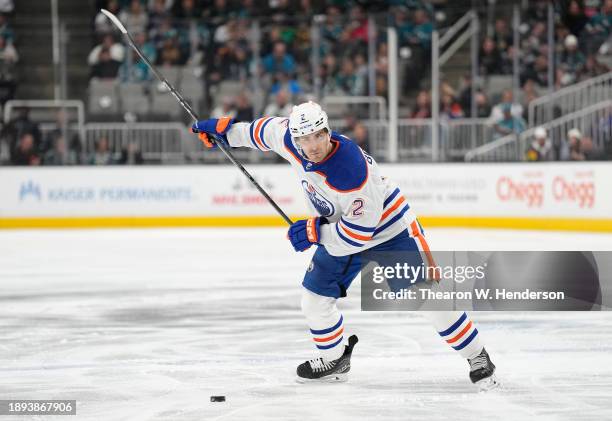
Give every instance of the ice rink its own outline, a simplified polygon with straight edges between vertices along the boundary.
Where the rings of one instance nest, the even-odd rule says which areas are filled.
[[[285,238],[285,229],[217,229],[0,231],[0,399],[76,399],[78,420],[375,420],[416,419],[439,420],[612,420],[612,312],[473,313],[504,388],[480,395],[468,380],[468,364],[448,348],[423,317],[415,313],[367,313],[359,311],[359,282],[355,282],[341,303],[347,329],[361,338],[354,352],[348,384],[297,384],[294,379],[295,366],[314,355],[314,347],[299,308],[301,279],[312,252],[295,254]],[[434,250],[611,250],[612,235],[542,232],[428,229],[428,237]],[[210,395],[226,395],[226,403],[210,403]]]

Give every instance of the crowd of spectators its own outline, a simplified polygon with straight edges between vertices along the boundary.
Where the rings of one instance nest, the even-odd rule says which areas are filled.
[[[542,127],[537,127],[534,131],[533,139],[528,147],[525,155],[525,159],[532,162],[539,161],[575,161],[596,160],[605,159],[606,151],[602,150],[594,145],[592,138],[584,134],[577,128],[571,128],[565,133],[561,133],[561,139],[557,142],[552,141],[546,129]],[[610,134],[609,121],[600,123],[608,123],[607,129]]]
[[[16,65],[19,60],[19,56],[15,44],[15,33],[11,24],[12,17],[14,16],[14,3],[10,0],[4,0],[0,2],[0,105],[4,105],[9,100],[14,98],[18,82],[17,78]]]
[[[224,81],[240,81],[251,94],[239,99],[250,101],[254,92],[264,92],[265,99],[256,112],[283,104],[297,103],[308,95],[368,95],[367,47],[369,27],[366,3],[347,0],[326,1],[308,0],[283,0],[267,1],[237,0],[100,0],[96,6],[110,10],[125,24],[148,59],[159,66],[204,66],[204,86],[207,91]],[[393,12],[387,9],[377,15],[378,21],[375,88],[377,95],[385,96],[387,92],[387,53],[384,29],[389,23],[397,25],[401,46],[411,48],[412,62],[429,54],[433,27],[432,8],[425,0],[387,1]],[[98,13],[93,19],[95,42],[88,59],[91,77],[134,82],[150,82],[154,77],[141,60],[124,46],[105,15]],[[320,29],[320,64],[316,72],[312,72],[312,26],[315,21]],[[413,71],[424,72],[426,67],[416,65]],[[210,101],[211,109],[222,104]],[[255,28],[255,16],[259,25]],[[239,98],[231,98],[233,104]]]
[[[227,81],[238,82],[242,88],[239,94],[219,95],[209,102],[206,114],[213,116],[229,115],[246,122],[261,114],[288,116],[293,105],[313,95],[366,95],[370,94],[368,68],[369,12],[375,11],[370,3],[353,1],[281,0],[257,2],[253,0],[97,0],[96,9],[107,8],[122,20],[145,55],[163,70],[167,66],[201,66],[203,70],[203,89],[211,90]],[[488,118],[493,134],[492,139],[525,130],[529,103],[549,88],[549,49],[554,49],[556,59],[552,83],[555,90],[611,70],[600,58],[611,50],[612,0],[569,1],[555,4],[555,45],[548,45],[547,20],[549,0],[534,0],[521,10],[520,43],[520,86],[517,99],[510,88],[496,93],[486,90],[484,81],[491,76],[513,74],[514,32],[506,16],[483,22],[479,58],[481,80],[474,81],[467,75],[457,85],[441,80],[440,111],[442,119],[457,119],[469,117]],[[431,118],[431,91],[421,88],[423,76],[428,75],[432,32],[443,20],[427,2],[418,0],[387,0],[375,16],[377,26],[374,62],[374,87],[376,95],[387,97],[388,52],[384,28],[391,23],[397,29],[403,75],[403,118]],[[113,79],[125,82],[150,82],[155,78],[150,69],[124,43],[106,16],[100,13],[92,17],[93,36],[92,49],[87,59],[92,78]],[[105,139],[99,139],[100,158],[84,157],[74,140],[56,136],[51,141],[31,132],[31,137],[11,134],[10,152],[12,161],[52,164],[65,160],[72,163],[104,163]],[[15,36],[10,24],[11,14],[2,8],[8,0],[0,1],[0,63],[15,63],[18,58],[14,45]],[[0,102],[14,96],[14,86],[4,64],[0,73]],[[318,27],[320,67],[312,74],[313,27]],[[348,130],[367,145],[367,129],[356,124]],[[122,160],[113,153],[112,164]],[[254,101],[262,91],[266,99]]]
[[[492,140],[513,133],[519,133],[527,128],[528,111],[530,102],[549,90],[549,70],[548,55],[550,47],[554,49],[555,62],[552,82],[554,90],[609,72],[610,66],[601,61],[612,49],[612,0],[589,0],[586,6],[582,1],[574,0],[566,2],[566,7],[561,7],[562,3],[556,3],[555,14],[554,46],[548,45],[547,21],[549,1],[537,0],[529,3],[527,9],[522,11],[520,31],[519,80],[519,97],[515,99],[510,86],[501,92],[492,92],[485,89],[487,77],[507,75],[512,80],[514,54],[514,33],[507,18],[497,18],[492,22],[488,31],[483,29],[479,58],[481,80],[475,91],[475,115],[472,115],[472,81],[470,76],[465,76],[457,88],[442,79],[440,90],[440,114],[442,118],[449,119],[468,117],[486,118],[493,129]],[[427,88],[418,92],[413,105],[405,118],[431,118],[431,94]],[[576,159],[580,154],[566,152],[576,147],[563,147],[556,145],[557,152],[541,155],[563,160]],[[587,158],[598,155],[592,149],[590,139],[581,141]],[[530,148],[530,156],[534,156],[534,151],[539,151],[540,147]],[[570,140],[559,145],[570,145]],[[573,139],[573,144],[582,144]],[[540,144],[534,139],[534,145]]]
[[[550,48],[554,49],[556,59],[553,85],[558,89],[568,85],[609,71],[606,65],[599,62],[598,55],[607,53],[609,46],[607,42],[611,34],[612,18],[612,0],[590,0],[587,7],[582,1],[572,0],[567,2],[567,7],[562,7],[562,2],[558,3],[555,12],[554,45],[549,45],[547,27],[549,2],[545,0],[532,1],[524,14],[520,28],[520,39],[521,85],[530,79],[542,88],[548,88],[548,53]],[[514,34],[508,19],[500,18],[496,19],[490,33],[482,39],[480,53],[480,73],[486,75],[512,74],[512,65],[514,54]]]
[[[520,93],[522,97],[515,101],[512,89],[503,90],[498,101],[493,106],[485,93],[478,91],[475,96],[477,103],[476,109],[478,118],[486,118],[493,134],[490,140],[495,140],[510,134],[519,134],[527,129],[527,115],[529,102],[537,97],[533,81],[527,80]],[[603,159],[610,155],[610,151],[597,149],[594,145],[593,139],[583,134],[576,128],[564,133],[556,132],[556,144],[551,143],[550,136],[543,127],[537,127],[533,135],[533,142],[529,145],[525,158],[529,161],[559,160],[563,161],[576,160],[592,160]],[[441,99],[440,114],[443,119],[461,118],[470,112],[471,85],[466,75],[462,84],[462,89],[456,90],[449,84],[445,82],[441,83]],[[431,118],[431,96],[429,90],[422,90],[417,94],[415,106],[407,116],[407,118]],[[608,147],[612,147],[612,108],[608,112],[603,114],[609,117],[594,118],[592,130],[599,132],[598,139],[608,139]]]
[[[124,21],[149,59],[159,65],[205,65],[206,90],[226,80],[240,81],[248,92],[239,97],[230,96],[209,104],[214,113],[235,111],[238,106],[254,109],[256,113],[275,112],[285,116],[290,106],[315,93],[321,95],[369,95],[367,58],[368,18],[362,2],[272,1],[266,2],[215,0],[209,2],[194,0],[109,0],[106,5]],[[520,31],[520,97],[511,103],[512,119],[508,120],[502,110],[507,92],[487,92],[479,85],[475,97],[475,117],[489,117],[497,136],[526,127],[528,103],[549,89],[548,50],[553,47],[556,59],[553,84],[555,89],[610,71],[609,67],[599,61],[598,55],[608,44],[612,15],[612,0],[590,0],[587,7],[579,0],[569,1],[564,9],[558,5],[555,14],[555,44],[549,47],[547,28],[548,0],[535,0],[522,13]],[[415,87],[427,72],[435,14],[426,1],[387,1],[384,25],[391,24],[397,28],[402,56],[410,57],[406,62],[404,87]],[[93,76],[143,82],[153,77],[146,66],[112,38],[112,29],[103,14],[95,17],[96,36],[100,41],[89,56]],[[513,72],[514,34],[508,19],[502,17],[493,20],[483,34],[479,59],[481,76],[509,75]],[[440,98],[441,115],[446,118],[472,117],[472,81],[467,76],[457,88],[443,82]],[[375,95],[387,96],[387,47],[384,32],[378,31],[375,64]],[[411,108],[406,117],[429,119],[431,99],[428,91],[417,92],[414,100],[407,98]],[[311,68],[312,22],[317,22],[320,29],[320,65],[314,76]],[[251,101],[257,86],[266,97],[259,108]],[[256,16],[262,31],[255,31],[253,25]]]
[[[69,122],[66,113],[62,110],[57,111],[54,123],[54,128],[43,133],[39,124],[30,117],[30,108],[24,107],[18,109],[15,117],[5,125],[0,133],[0,138],[7,143],[9,151],[9,161],[12,165],[21,166],[27,166],[86,165],[135,164],[143,164],[144,160],[137,144],[130,143],[118,149],[112,147],[107,138],[103,136],[96,140],[94,149],[91,153],[84,150],[82,140],[79,133]]]

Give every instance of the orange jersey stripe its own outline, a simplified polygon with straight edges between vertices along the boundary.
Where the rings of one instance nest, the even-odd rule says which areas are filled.
[[[405,199],[402,195],[399,200],[390,208],[385,211],[382,216],[380,220],[382,221],[383,220],[391,213],[399,207],[405,200]]]
[[[470,321],[461,332],[454,337],[450,339],[447,340],[447,343],[451,344],[455,342],[461,338],[472,326],[472,321]]]
[[[429,266],[437,266],[434,259],[432,254],[426,241],[423,237],[423,236],[420,235],[416,237],[420,243],[422,248],[425,253]]]
[[[421,248],[425,253],[429,266],[435,267],[437,266],[431,252],[428,244],[426,240],[420,231],[416,222],[417,221],[413,221],[410,226],[412,230],[412,236],[418,240],[421,246]],[[434,279],[438,281],[440,279]]]
[[[343,333],[343,328],[341,328],[337,333],[328,337],[322,338],[313,338],[315,342],[326,342],[332,340],[336,338]]]
[[[260,137],[260,129],[265,121],[268,119],[264,117],[260,120],[255,129],[254,133],[254,137],[256,141],[260,146],[263,150],[268,150],[268,149],[263,143]]]
[[[340,226],[346,234],[355,239],[366,241],[368,241],[373,237],[371,236],[365,236],[357,234],[347,229],[344,225],[340,224]]]

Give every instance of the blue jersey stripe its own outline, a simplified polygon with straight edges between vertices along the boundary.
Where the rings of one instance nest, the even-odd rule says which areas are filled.
[[[336,228],[337,232],[341,239],[342,239],[347,243],[353,246],[357,247],[361,247],[364,245],[359,243],[358,243],[349,239],[342,234],[339,229],[338,224],[336,224]]]
[[[400,190],[397,187],[387,199],[386,198],[383,205],[383,209],[387,207],[389,203],[391,203],[395,197],[399,194]]]
[[[409,209],[409,205],[405,205],[400,212],[393,217],[384,224],[377,228],[374,232],[373,236],[374,236],[381,232],[399,220]]]
[[[471,343],[473,339],[477,336],[478,333],[477,329],[474,329],[474,330],[472,333],[464,342],[457,346],[453,346],[454,349],[459,351],[460,350],[464,348],[470,343]]]
[[[343,321],[343,317],[342,314],[337,324],[330,328],[325,329],[321,330],[316,330],[310,329],[311,333],[315,335],[320,335],[329,333],[337,329],[342,325]]]
[[[261,129],[260,135],[260,139],[266,148],[271,149],[265,141],[264,138],[264,131],[269,122],[273,120],[273,118],[269,118],[263,125]]]
[[[250,127],[249,131],[250,139],[255,148],[261,150],[259,146],[257,144],[254,138],[253,132],[254,128],[254,124],[256,120],[252,122],[249,127]]]
[[[449,328],[439,333],[442,336],[446,336],[450,334],[460,326],[467,318],[467,314],[464,312],[458,320]]]
[[[342,342],[343,338],[343,336],[341,336],[340,339],[332,344],[328,345],[316,345],[317,348],[323,350],[330,349],[336,346]]]
[[[342,217],[341,216],[341,220],[343,224],[350,228],[365,232],[373,232],[375,231],[375,227],[370,228],[368,227],[361,226],[353,223],[348,222]]]

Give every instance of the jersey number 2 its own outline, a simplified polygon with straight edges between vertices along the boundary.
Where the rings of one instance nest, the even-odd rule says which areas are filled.
[[[363,214],[362,207],[363,209],[364,204],[364,200],[362,199],[356,199],[352,204],[352,210],[351,214],[354,216],[359,216]]]

